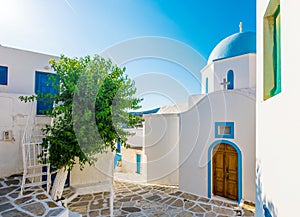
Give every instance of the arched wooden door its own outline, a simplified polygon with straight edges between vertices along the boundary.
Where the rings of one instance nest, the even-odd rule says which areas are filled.
[[[213,154],[213,190],[213,194],[216,195],[234,200],[238,200],[238,153],[233,146],[226,144],[222,143],[213,148]]]

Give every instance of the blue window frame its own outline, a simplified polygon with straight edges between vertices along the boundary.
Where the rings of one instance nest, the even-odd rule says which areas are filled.
[[[8,81],[7,83],[8,79],[8,67],[4,66],[0,66],[0,85],[7,85]]]
[[[208,78],[206,78],[206,82],[205,86],[206,90],[206,93],[208,93]]]
[[[215,122],[215,138],[234,138],[234,122]]]

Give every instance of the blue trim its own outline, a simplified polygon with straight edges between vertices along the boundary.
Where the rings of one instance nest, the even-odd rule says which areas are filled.
[[[118,161],[120,161],[122,160],[122,155],[117,153],[116,155],[115,153],[114,162],[114,170],[117,166]]]
[[[141,169],[140,171],[141,167],[141,154],[136,154],[136,173],[140,174],[141,172],[140,173]]]
[[[206,84],[205,89],[206,87],[206,93],[208,93],[208,78],[206,76]]]
[[[227,81],[230,82],[227,86],[227,90],[234,89],[234,74],[233,70],[229,70],[227,73]]]
[[[121,153],[121,143],[118,139],[117,146],[116,152],[118,153]]]
[[[272,217],[272,216],[269,210],[266,205],[263,205],[264,215],[266,217]]]
[[[215,138],[229,138],[233,139],[234,137],[234,122],[215,122]],[[219,126],[223,126],[226,127],[226,126],[230,127],[230,133],[228,134],[219,134],[218,129]]]
[[[7,83],[8,77],[8,67],[4,66],[0,66],[0,85],[7,85],[8,81]]]
[[[236,149],[238,156],[238,202],[240,202],[242,198],[242,154],[238,146],[233,143],[233,142],[225,140],[217,140],[211,144],[208,150],[208,197],[211,198],[212,192],[212,176],[211,178],[212,172],[212,162],[211,164],[212,158],[212,151],[214,147],[221,143],[224,143],[230,145]]]

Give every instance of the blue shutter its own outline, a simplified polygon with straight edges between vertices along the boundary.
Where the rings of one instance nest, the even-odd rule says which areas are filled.
[[[7,85],[8,70],[8,67],[2,66],[0,66],[0,85]]]
[[[56,76],[55,74],[40,72],[36,72],[35,91],[36,94],[49,94],[49,93],[53,94],[57,94],[58,92],[59,91],[55,89],[54,86],[53,80],[51,80],[51,76]],[[37,102],[37,113],[38,115],[45,114],[45,113],[48,109],[52,108],[53,104],[53,100],[41,99],[40,98]]]

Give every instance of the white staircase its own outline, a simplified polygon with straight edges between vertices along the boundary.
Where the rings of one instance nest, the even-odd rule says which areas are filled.
[[[41,128],[45,126],[45,122],[43,125],[40,119],[42,118],[47,119],[49,117],[36,117],[35,113],[36,111],[36,103],[32,102],[29,115],[28,115],[26,123],[22,140],[22,144],[23,166],[24,170],[20,194],[22,195],[27,188],[37,186],[41,187],[46,186],[47,193],[49,193],[50,189],[51,176],[50,173],[50,166],[47,162],[48,154],[48,147],[43,147],[41,146],[43,135],[41,132]]]

